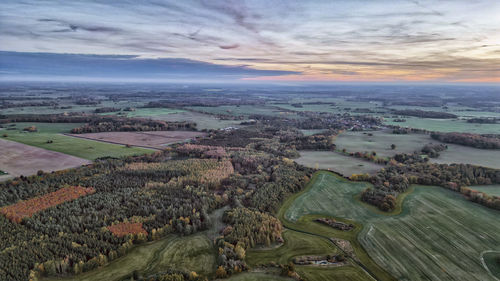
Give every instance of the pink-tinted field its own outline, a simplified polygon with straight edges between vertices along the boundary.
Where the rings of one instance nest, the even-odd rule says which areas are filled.
[[[7,172],[9,176],[2,176],[0,180],[15,176],[36,174],[38,170],[42,170],[48,172],[66,169],[76,167],[83,165],[90,164],[91,161],[73,156],[67,155],[59,152],[51,151],[40,148],[27,145],[2,139],[0,139],[0,170]]]
[[[108,132],[96,133],[74,134],[69,134],[70,136],[118,144],[135,146],[158,149],[163,149],[166,145],[205,135],[205,133],[193,131],[150,131],[146,132]]]

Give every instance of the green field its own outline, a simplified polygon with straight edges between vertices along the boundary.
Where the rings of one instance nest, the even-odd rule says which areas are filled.
[[[8,125],[6,126],[10,128],[16,128],[16,130],[2,130],[2,134],[9,134],[5,139],[14,141],[29,145],[63,153],[83,158],[93,160],[100,157],[110,156],[111,157],[118,157],[143,154],[152,152],[153,150],[142,148],[135,148],[137,147],[128,148],[124,146],[78,138],[62,135],[62,133],[68,133],[71,129],[83,125],[78,123],[15,123],[15,127]],[[23,127],[36,126],[39,131],[29,133],[23,131]],[[49,139],[53,143],[46,143]]]
[[[250,250],[247,254],[248,260],[252,263],[256,263],[261,259],[267,261],[283,262],[292,259],[290,257],[311,254],[326,254],[333,249],[337,252],[341,251],[328,239],[334,237],[350,241],[355,253],[356,258],[373,274],[380,280],[395,280],[370,259],[367,254],[360,245],[356,238],[363,226],[355,222],[342,219],[336,219],[346,223],[353,223],[355,226],[354,230],[345,232],[314,222],[316,218],[329,216],[316,214],[314,215],[305,215],[294,221],[288,220],[285,215],[293,203],[300,197],[307,194],[311,188],[318,179],[318,173],[312,179],[305,190],[290,197],[286,200],[278,212],[278,216],[288,230],[285,233],[284,237],[285,241],[284,245],[279,248],[264,250]],[[372,280],[368,274],[353,260],[349,259],[351,266],[335,267],[301,266],[297,266],[297,272],[302,275],[307,276],[308,280]],[[365,187],[367,183],[359,183],[361,187]],[[354,196],[351,199],[355,201]]]
[[[431,162],[451,164],[452,163],[462,163],[478,165],[493,168],[500,168],[500,150],[481,149],[459,145],[453,144],[445,144],[449,147],[444,151],[440,152],[440,156],[437,158],[431,158]]]
[[[238,281],[284,281],[288,280],[288,281],[293,280],[295,279],[280,276],[275,274],[271,274],[260,272],[246,272],[242,273],[236,274],[227,279],[219,279],[217,280]]]
[[[364,225],[358,236],[358,240],[370,257],[399,280],[494,280],[484,268],[480,261],[481,252],[491,250],[500,251],[500,226],[498,219],[500,212],[467,201],[460,194],[442,188],[417,186],[412,193],[406,196],[401,214],[389,216],[372,212],[355,199],[356,195],[365,187],[363,183],[350,182],[331,173],[319,172],[308,189],[297,197],[285,211],[284,218],[304,227],[307,225],[303,215],[321,214],[354,221]],[[316,227],[314,232],[325,232],[324,228]]]
[[[135,111],[131,111],[123,112],[127,117],[155,117],[155,116],[171,114],[185,112],[185,111],[180,109],[162,108],[136,108],[136,110]]]
[[[246,116],[256,114],[274,116],[280,116],[293,117],[297,114],[280,110],[280,109],[270,106],[258,106],[248,105],[234,106],[230,106],[205,107],[196,106],[186,107],[188,109],[211,114],[218,114],[240,116]]]
[[[482,258],[484,262],[484,266],[488,269],[491,274],[497,278],[500,278],[500,251],[487,251],[482,253]]]
[[[279,264],[287,264],[295,257],[307,255],[325,255],[337,253],[339,251],[330,242],[322,238],[289,230],[285,230],[283,234],[284,244],[276,248],[270,249],[252,249],[247,252],[246,261],[251,266],[255,266],[259,264],[266,264],[273,261]]]
[[[336,281],[352,281],[371,280],[360,268],[351,266],[345,267],[340,267],[332,270],[327,268],[321,267],[313,267],[298,267],[296,270],[302,278],[308,281],[329,281],[327,280]]]
[[[360,132],[346,131],[337,136],[335,143],[337,147],[336,148],[340,150],[345,149],[349,152],[370,152],[375,151],[379,157],[391,157],[398,153],[412,153],[421,150],[424,145],[430,142],[438,142],[432,140],[429,135],[423,134],[392,134],[392,131],[388,130],[382,131],[374,131]],[[396,144],[396,149],[391,149],[391,144]]]
[[[357,158],[344,155],[340,153],[328,151],[299,151],[300,155],[295,161],[300,164],[309,167],[335,171],[345,176],[350,176],[353,174],[366,174],[364,173],[372,174],[384,167],[382,166],[366,160],[362,160]]]
[[[232,126],[235,127],[243,127],[239,125],[243,120],[223,120],[219,119],[214,116],[206,114],[196,112],[186,111],[186,112],[163,114],[149,117],[156,120],[170,121],[168,122],[182,121],[193,122],[197,124],[197,130],[210,129],[217,129],[224,128]]]
[[[141,275],[145,276],[171,269],[175,269],[187,271],[194,271],[201,274],[208,275],[212,274],[215,270],[216,266],[216,253],[212,243],[202,232],[194,235],[184,237],[180,237],[171,235],[161,240],[137,246],[131,250],[128,254],[113,261],[104,267],[74,276],[62,278],[45,278],[44,281],[68,280],[83,281],[92,281],[97,280],[116,281],[129,280],[134,271],[138,271]]]
[[[462,132],[466,133],[487,134],[498,134],[500,131],[500,124],[479,124],[469,123],[465,120],[451,119],[435,119],[412,117],[404,117],[406,120],[406,122],[393,122],[392,119],[386,119],[384,123],[390,125],[395,125],[403,127],[408,127],[421,129],[425,129],[430,131],[451,132]]]
[[[320,129],[312,129],[308,130],[300,130],[304,135],[308,136],[321,133],[325,132],[328,130]]]
[[[474,186],[470,186],[470,188],[475,190],[483,192],[490,195],[499,196],[500,198],[500,185],[498,184],[494,185],[490,185]]]

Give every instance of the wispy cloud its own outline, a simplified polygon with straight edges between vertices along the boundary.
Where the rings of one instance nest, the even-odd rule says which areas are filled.
[[[500,2],[487,0],[425,1],[418,0],[396,1],[387,0],[367,1],[356,0],[350,1],[311,0],[307,1],[265,1],[213,0],[163,1],[159,0],[129,1],[78,0],[59,2],[44,0],[4,0],[0,12],[0,50],[30,52],[135,55],[141,58],[180,58],[239,67],[243,63],[250,68],[265,70],[294,71],[288,78],[308,79],[315,76],[327,80],[357,79],[362,80],[435,80],[482,79],[500,76],[498,69],[500,55]]]

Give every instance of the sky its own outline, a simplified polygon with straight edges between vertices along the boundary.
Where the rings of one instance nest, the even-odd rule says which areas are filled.
[[[500,83],[500,1],[490,0],[408,0],[290,1],[281,0],[249,1],[236,0],[222,1],[213,0],[199,1],[137,1],[102,1],[90,0],[84,1],[2,0],[0,12],[0,80],[65,78],[70,79],[129,79],[263,82],[267,81],[420,82],[457,82]]]

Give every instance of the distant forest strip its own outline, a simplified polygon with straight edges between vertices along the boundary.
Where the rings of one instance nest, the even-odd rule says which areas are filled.
[[[449,113],[444,112],[432,111],[426,111],[414,109],[406,109],[404,110],[397,110],[393,111],[394,114],[407,116],[411,116],[423,118],[427,118],[446,119],[453,119],[458,117],[457,115]]]
[[[0,120],[0,124],[3,124],[17,122],[33,122],[56,123],[87,123],[80,127],[72,129],[71,133],[78,134],[85,133],[108,132],[141,131],[157,131],[180,130],[196,130],[196,123],[183,121],[175,122],[168,122],[164,121],[139,118],[128,118],[112,116],[72,114],[55,114],[41,115],[30,114],[26,115],[19,115],[3,116]]]
[[[482,149],[500,149],[500,137],[496,136],[486,136],[474,134],[464,133],[439,133],[435,132],[431,133],[431,137],[436,140],[443,142],[463,145],[477,148]]]

